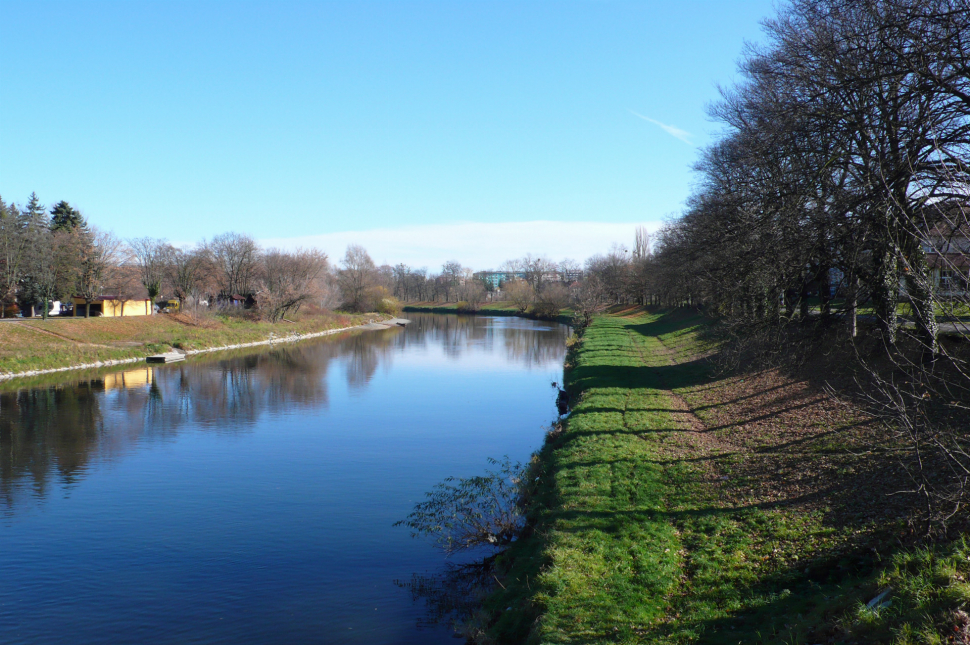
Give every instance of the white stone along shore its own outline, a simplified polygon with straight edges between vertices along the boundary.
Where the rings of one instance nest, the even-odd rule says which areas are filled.
[[[272,337],[266,340],[235,344],[209,348],[190,350],[174,350],[187,356],[242,348],[289,343],[316,338],[352,330],[382,330],[409,323],[406,319],[393,318],[389,319],[373,319],[360,325],[302,334],[296,333],[278,337]],[[146,356],[134,358],[100,361],[57,368],[42,369],[0,374],[0,381],[75,370],[107,367],[134,363],[145,362]]]

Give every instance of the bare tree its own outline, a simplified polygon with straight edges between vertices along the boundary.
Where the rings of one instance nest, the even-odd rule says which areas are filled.
[[[141,283],[144,287],[150,300],[154,303],[157,299],[162,289],[163,281],[170,272],[169,270],[173,249],[165,240],[147,237],[131,239],[128,244],[133,253],[139,269]]]
[[[197,305],[206,285],[209,281],[214,268],[207,246],[203,245],[198,248],[190,251],[176,248],[172,248],[167,263],[167,280],[172,287],[173,293],[179,302],[179,309],[183,310],[187,299],[192,298]]]
[[[701,177],[682,217],[661,230],[651,266],[657,281],[634,265],[626,284],[658,291],[669,304],[702,303],[720,317],[736,339],[757,338],[767,351],[780,353],[794,325],[824,329],[843,315],[854,373],[864,375],[867,407],[896,427],[907,448],[898,450],[912,477],[914,498],[922,501],[929,528],[942,525],[970,499],[966,410],[970,405],[970,381],[963,352],[938,342],[939,317],[967,305],[968,250],[956,250],[949,241],[969,237],[967,187],[970,183],[970,7],[966,0],[792,0],[765,24],[767,44],[747,50],[741,64],[742,82],[726,90],[710,114],[727,126],[724,135],[704,152],[696,167]],[[599,257],[591,267],[615,299],[615,263]],[[856,312],[865,305],[874,313],[861,325]],[[900,312],[905,303],[910,311],[909,325],[902,324]]]
[[[592,321],[593,317],[604,309],[608,301],[607,291],[598,275],[594,273],[586,275],[582,281],[574,288],[573,298],[578,320],[582,326],[588,326]]]
[[[260,264],[260,254],[258,245],[253,238],[247,235],[235,233],[225,233],[213,239],[208,247],[216,272],[216,278],[220,294],[225,299],[229,299],[236,295],[249,296],[253,294],[258,276]]]
[[[347,247],[342,263],[343,267],[338,273],[338,280],[343,296],[345,307],[352,311],[365,311],[367,304],[367,291],[375,285],[376,266],[372,259],[365,249],[359,245],[352,244]]]
[[[519,312],[525,312],[535,299],[535,293],[530,283],[521,279],[516,279],[507,283],[504,288],[507,297]]]
[[[569,290],[566,285],[559,283],[548,283],[545,287],[533,306],[533,311],[537,316],[544,317],[553,318],[559,315],[563,309],[569,306],[571,300]]]
[[[272,322],[277,322],[285,317],[290,310],[297,311],[302,304],[315,296],[317,291],[317,282],[327,269],[327,255],[315,249],[307,250],[300,249],[294,252],[288,252],[272,249],[264,253],[263,260],[262,290],[260,300],[260,309],[264,310]]]
[[[463,267],[458,261],[452,260],[443,264],[442,271],[440,275],[445,295],[445,302],[450,301],[450,296],[458,288],[461,283],[463,274]]]
[[[525,280],[530,283],[534,293],[538,296],[542,292],[544,284],[550,276],[554,276],[557,269],[556,263],[545,257],[528,254],[519,261],[519,265],[525,273]]]
[[[141,284],[142,273],[137,263],[133,250],[122,243],[119,242],[115,259],[115,266],[106,277],[104,287],[120,304],[120,315],[124,317],[126,303],[145,293]],[[154,299],[150,299],[149,312],[154,312]]]
[[[109,283],[118,264],[121,242],[113,233],[93,229],[89,232],[78,230],[78,248],[80,253],[77,278],[77,287],[78,295],[85,299],[85,318],[90,317],[90,301],[102,295],[105,284]]]
[[[649,258],[651,252],[650,235],[646,228],[642,226],[637,226],[635,233],[635,239],[633,257],[636,260],[644,260]]]
[[[606,291],[611,301],[615,303],[622,302],[627,294],[629,275],[629,256],[625,246],[614,244],[608,254],[594,256],[587,260],[585,272],[598,274],[600,284]]]
[[[29,221],[29,215],[21,212],[19,208],[13,204],[8,206],[0,199],[0,310],[5,309],[6,305],[14,301],[16,294],[16,289],[24,271],[24,264],[27,259],[27,248],[28,238],[25,234],[25,230]],[[36,195],[31,194],[31,200],[36,202]]]
[[[560,281],[567,285],[580,279],[582,275],[582,266],[576,261],[569,258],[565,258],[558,263],[557,268]]]

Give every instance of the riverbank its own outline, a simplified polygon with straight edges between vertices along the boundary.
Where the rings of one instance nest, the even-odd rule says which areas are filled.
[[[143,361],[147,356],[174,350],[189,354],[301,340],[326,335],[356,328],[382,316],[376,315],[313,314],[300,317],[291,322],[273,324],[260,321],[217,316],[192,316],[181,314],[144,317],[106,318],[27,319],[0,323],[0,380],[78,369],[101,367]]]
[[[874,443],[891,449],[883,430],[865,415],[831,399],[811,374],[786,374],[776,370],[752,370],[729,376],[717,374],[708,358],[716,349],[705,333],[707,321],[690,312],[647,313],[636,309],[595,319],[568,355],[566,381],[575,404],[571,416],[546,442],[539,456],[539,490],[530,511],[530,533],[500,557],[497,574],[502,586],[487,600],[485,626],[490,641],[502,643],[661,643],[970,642],[943,638],[970,634],[962,607],[970,600],[970,550],[962,539],[932,547],[918,547],[900,496],[888,497],[903,477],[888,452],[873,453]]]
[[[547,320],[568,325],[574,325],[574,312],[570,309],[562,309],[558,315],[550,317],[533,315],[527,312],[521,311],[510,303],[503,302],[483,304],[473,310],[459,309],[458,303],[417,302],[404,305],[403,312],[412,312],[471,315],[510,316],[519,317],[537,320]]]

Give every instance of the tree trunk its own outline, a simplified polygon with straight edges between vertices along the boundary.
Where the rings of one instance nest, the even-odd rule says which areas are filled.
[[[935,359],[938,349],[937,337],[939,329],[935,314],[933,291],[930,278],[930,272],[927,265],[925,253],[917,238],[911,238],[907,255],[909,262],[909,270],[905,275],[907,291],[915,318],[917,337],[931,360]]]
[[[850,321],[851,338],[856,338],[858,330],[857,319],[858,302],[859,282],[858,278],[853,277],[849,282],[850,288],[850,292],[847,297]]]
[[[808,275],[803,275],[799,298],[800,317],[803,321],[807,320],[809,313],[809,303],[808,299],[809,289]]]
[[[829,319],[831,312],[831,296],[830,271],[828,266],[822,265],[819,270],[818,277],[821,319],[824,321]]]
[[[898,329],[898,318],[897,309],[900,283],[898,258],[894,248],[884,248],[883,252],[877,257],[876,277],[873,292],[873,302],[878,320],[878,324],[887,344],[895,346]]]

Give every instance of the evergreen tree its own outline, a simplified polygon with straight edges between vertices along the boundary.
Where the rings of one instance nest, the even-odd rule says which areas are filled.
[[[50,226],[53,231],[64,230],[69,230],[81,228],[86,228],[87,224],[80,212],[75,209],[67,202],[62,200],[52,208]]]
[[[46,319],[49,310],[50,290],[45,286],[47,281],[46,265],[52,261],[51,221],[47,214],[46,209],[39,201],[35,193],[32,193],[22,213],[21,233],[25,257],[22,263],[22,269],[17,286],[17,300],[22,312],[31,313],[37,304],[42,303],[41,314]]]
[[[46,209],[44,205],[40,204],[39,200],[35,192],[32,192],[27,204],[22,213],[25,221],[25,225],[34,221],[34,220],[41,221],[39,220],[47,221]]]

